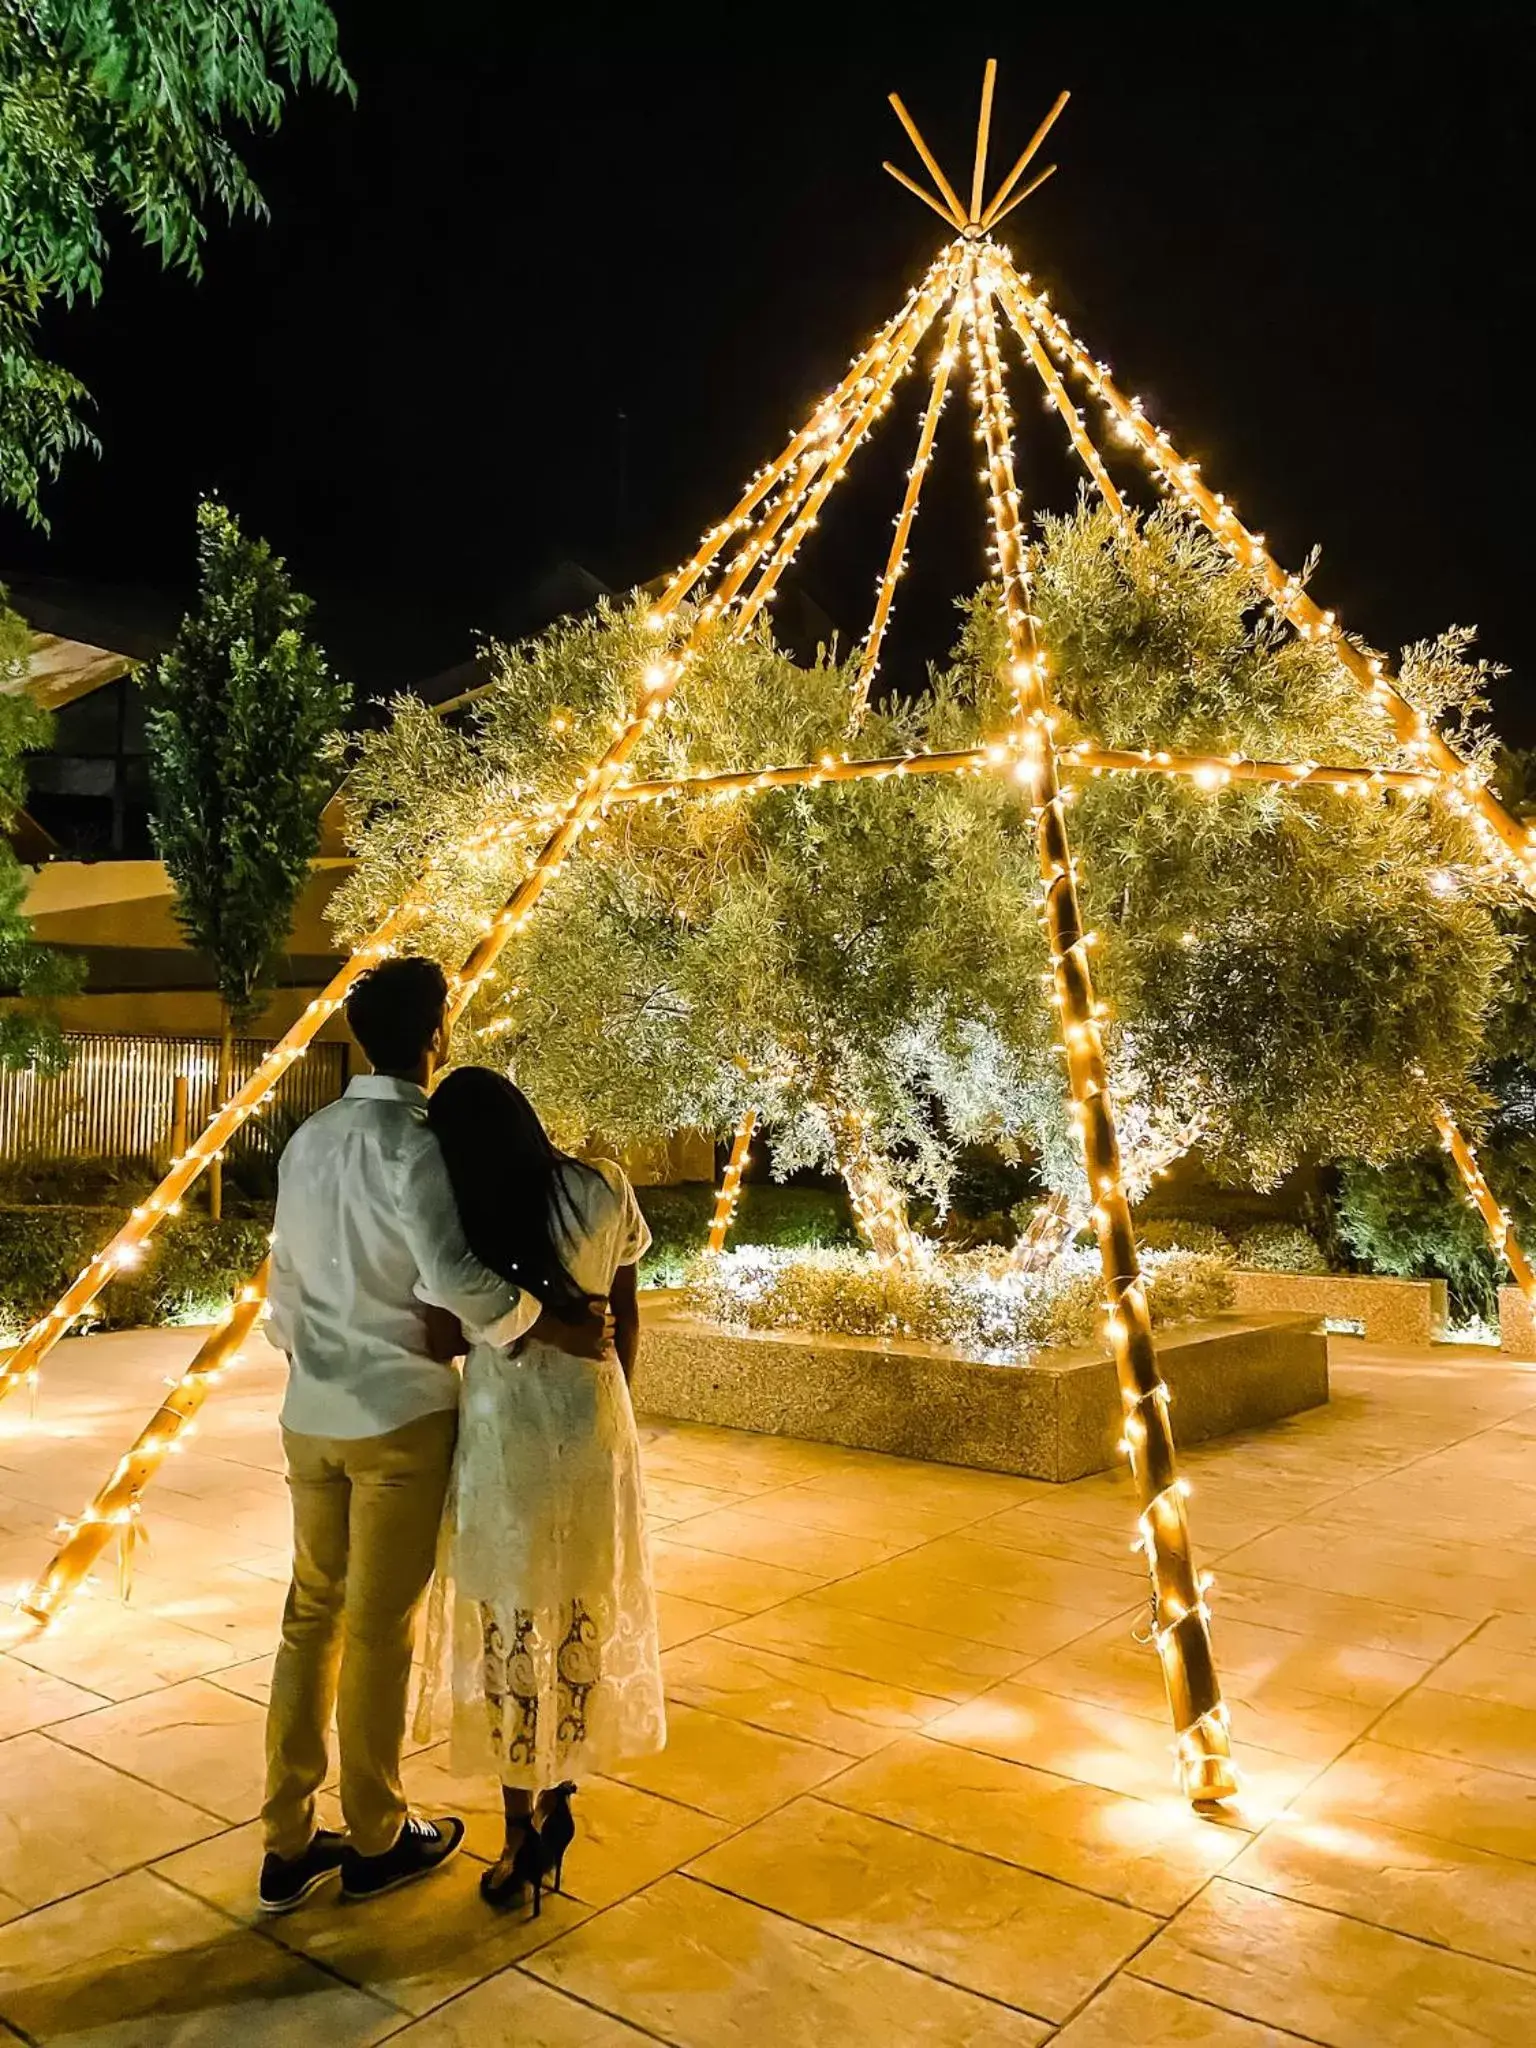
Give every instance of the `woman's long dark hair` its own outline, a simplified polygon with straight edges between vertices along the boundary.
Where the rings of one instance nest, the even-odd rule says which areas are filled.
[[[538,1299],[548,1310],[569,1321],[582,1321],[589,1313],[587,1297],[570,1276],[559,1251],[560,1226],[576,1227],[579,1216],[566,1175],[573,1166],[589,1172],[553,1145],[528,1098],[505,1076],[489,1068],[468,1065],[449,1072],[431,1095],[427,1118],[440,1144],[467,1243],[480,1262]]]

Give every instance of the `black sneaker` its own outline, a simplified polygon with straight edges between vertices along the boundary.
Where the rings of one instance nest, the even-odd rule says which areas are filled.
[[[465,1837],[465,1821],[455,1816],[443,1816],[435,1820],[409,1815],[393,1848],[378,1856],[364,1857],[348,1846],[341,1860],[343,1898],[353,1901],[375,1898],[436,1870],[458,1851]]]
[[[258,1901],[260,1910],[267,1914],[282,1914],[297,1907],[342,1866],[347,1847],[347,1836],[342,1832],[320,1829],[304,1852],[295,1858],[284,1858],[269,1852],[264,1858],[259,1878]]]

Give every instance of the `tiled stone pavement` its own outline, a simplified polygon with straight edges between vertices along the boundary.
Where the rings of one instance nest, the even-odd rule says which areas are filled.
[[[658,2040],[682,2048],[1015,2048],[1185,2044],[1415,2048],[1536,2041],[1536,1370],[1477,1352],[1397,1352],[1336,1343],[1332,1408],[1192,1455],[1194,1533],[1217,1574],[1217,1640],[1248,1789],[1228,1824],[1197,1821],[1175,1796],[1156,1658],[1135,1636],[1144,1614],[1126,1483],[1106,1476],[1064,1488],[702,1428],[646,1428],[672,1719],[667,1753],[582,1791],[569,1891],[535,1923],[482,1908],[475,1878],[498,1840],[495,1788],[454,1782],[435,1747],[408,1759],[413,1797],[470,1814],[469,1854],[439,1878],[364,1909],[324,1900],[271,1925],[253,1916],[263,1699],[284,1583],[287,1511],[273,1420],[281,1367],[266,1354],[206,1409],[199,1437],[156,1486],[130,1608],[106,1582],[42,1638],[0,1620],[0,2039],[84,2045],[407,2041],[417,2047],[609,2048]],[[106,1336],[65,1344],[49,1366],[33,1426],[19,1399],[0,1412],[0,1586],[20,1582],[46,1559],[52,1524],[104,1473],[196,1335]]]

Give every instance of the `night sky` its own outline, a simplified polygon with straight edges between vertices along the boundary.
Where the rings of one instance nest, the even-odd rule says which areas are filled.
[[[203,282],[167,277],[118,230],[103,303],[53,319],[47,341],[94,389],[104,458],[76,457],[49,497],[50,541],[0,514],[0,565],[115,583],[174,585],[189,576],[194,497],[214,488],[288,557],[338,656],[367,695],[461,660],[474,627],[504,627],[542,568],[568,557],[617,586],[671,567],[899,301],[944,230],[879,169],[884,156],[917,170],[884,96],[900,90],[959,186],[966,183],[983,58],[1001,60],[992,162],[1005,170],[1059,87],[1075,94],[1045,151],[1062,169],[1004,228],[1017,259],[1290,566],[1321,543],[1318,597],[1389,648],[1453,621],[1480,624],[1483,650],[1514,668],[1498,707],[1508,737],[1536,741],[1536,645],[1526,599],[1529,345],[1515,308],[1528,291],[1532,190],[1520,130],[1534,83],[1524,8],[1503,7],[923,9],[921,28],[886,27],[882,9],[541,11],[493,0],[345,0],[337,9],[357,106],[308,91],[248,151],[273,217],[211,230]],[[950,597],[980,581],[983,527],[960,399],[948,410],[886,672],[914,675],[948,640]],[[805,586],[851,639],[862,630],[923,395],[912,380],[802,559]],[[1015,379],[1027,494],[1061,506],[1073,476],[1023,375]]]

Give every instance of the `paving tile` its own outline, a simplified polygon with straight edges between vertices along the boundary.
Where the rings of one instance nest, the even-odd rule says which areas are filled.
[[[400,2013],[206,1907],[147,1871],[137,1871],[0,1929],[0,2013],[42,2048],[136,2048],[173,2043],[175,2048],[290,2048],[290,2044],[324,2041],[332,2048],[360,2048],[399,2028]]]
[[[966,1700],[1028,1661],[1019,1653],[840,1609],[808,1596],[722,1629],[723,1638],[956,1702]]]
[[[1040,2022],[690,1879],[673,1876],[594,1919],[526,1962],[529,1973],[682,2048],[817,2048],[817,2044],[879,2041],[883,2048],[1033,2048],[1050,2030]]]
[[[861,1499],[938,1512],[975,1509],[978,1518],[1030,1500],[1048,1497],[1051,1490],[1047,1482],[961,1467],[879,1456],[867,1462],[841,1459],[804,1481],[808,1489],[851,1499]]]
[[[1145,1584],[1145,1565],[1130,1549],[1135,1527],[1135,1505],[1127,1499],[1123,1514],[1118,1509],[1112,1519],[1102,1524],[1071,1514],[1058,1501],[1029,1502],[972,1525],[967,1532],[977,1540],[1046,1557],[1114,1570]]]
[[[1017,1652],[1020,1659],[1044,1656],[1081,1635],[1093,1625],[1093,1617],[1073,1608],[1047,1605],[1002,1591],[937,1578],[919,1551],[826,1586],[815,1598],[828,1605],[884,1620],[896,1621]]]
[[[361,1908],[326,1893],[302,1911],[271,1921],[269,1935],[334,1974],[417,2016],[580,1925],[592,1909],[565,1895],[547,1893],[537,1920],[527,1908],[499,1911],[486,1907],[477,1890],[484,1866],[471,1857],[459,1857],[439,1874]]]
[[[1405,1750],[1421,1751],[1523,1776],[1536,1777],[1536,1709],[1505,1704],[1496,1699],[1466,1697],[1458,1692],[1419,1690],[1390,1709],[1371,1732],[1377,1741]]]
[[[950,1742],[1134,1797],[1160,1802],[1177,1786],[1172,1729],[1165,1723],[1041,1689],[1021,1681],[1001,1683],[930,1724],[926,1733],[935,1740]],[[1264,1815],[1289,1801],[1315,1774],[1318,1766],[1257,1748],[1244,1740],[1238,1727],[1238,1752],[1246,1805]]]
[[[689,1874],[883,1955],[1040,2017],[1062,2020],[1156,1931],[1154,1918],[1021,1869],[809,1797],[782,1810],[689,1865]]]
[[[807,1572],[741,1558],[660,1537],[650,1545],[654,1583],[662,1593],[734,1610],[737,1614],[751,1614],[821,1586],[829,1574]]]
[[[554,1990],[517,1969],[504,1970],[391,2038],[412,2048],[487,2048],[487,2044],[505,2044],[505,2048],[646,2048],[655,2038]]]
[[[244,1662],[227,1666],[209,1675],[209,1682],[265,1707],[269,1702],[275,1652],[269,1652]]]
[[[1131,1574],[1121,1569],[1036,1554],[1005,1545],[981,1541],[973,1532],[938,1539],[903,1560],[909,1570],[927,1570],[935,1580],[987,1589],[1078,1613],[1090,1624],[1124,1612],[1145,1600],[1145,1574]]]
[[[910,1738],[894,1743],[819,1790],[818,1797],[1166,1917],[1185,1904],[1213,1874],[1230,1864],[1253,1838],[1239,1827],[1199,1818],[1172,1789],[1160,1800],[1132,1798],[947,1743]]]
[[[1446,1691],[1528,1712],[1536,1712],[1536,1655],[1502,1647],[1485,1629],[1431,1670],[1422,1683],[1426,1692]]]
[[[1304,2038],[1291,2030],[1283,2033],[1134,1978],[1121,1976],[1105,1987],[1078,2016],[1053,2039],[1052,2048],[1133,2048],[1294,2048]]]
[[[1476,1640],[1485,1647],[1511,1651],[1521,1655],[1536,1655],[1536,1615],[1499,1613],[1487,1620],[1478,1631]]]
[[[1133,1974],[1267,2024],[1290,2028],[1330,2048],[1445,2048],[1468,2041],[1520,2048],[1536,2037],[1536,1978],[1439,1948],[1385,1930],[1219,1878],[1129,1965]]]
[[[687,1862],[729,1832],[726,1823],[673,1801],[607,1777],[584,1781],[572,1809],[579,1829],[564,1871],[565,1890],[589,1906],[607,1906]],[[412,1803],[428,1814],[450,1812],[462,1815],[468,1824],[467,1845],[472,1854],[491,1862],[499,1855],[505,1833],[500,1787],[482,1777],[458,1778],[449,1769],[446,1744],[406,1759],[402,1778]]]
[[[1217,1621],[1216,1650],[1223,1691],[1249,1742],[1305,1760],[1325,1761],[1337,1755],[1374,1722],[1384,1707],[1422,1678],[1429,1667],[1422,1660],[1336,1641],[1315,1642],[1293,1633],[1225,1619]],[[1167,1711],[1161,1665],[1151,1645],[1136,1640],[1124,1622],[1115,1622],[1088,1634],[1069,1647],[1029,1667],[1029,1684],[1164,1721]]]
[[[822,1530],[732,1506],[674,1524],[669,1533],[672,1540],[766,1564],[817,1574],[823,1578],[838,1577],[870,1567],[906,1545],[898,1541]]]
[[[0,1744],[0,1783],[7,1791],[0,1809],[0,1918],[10,1918],[63,1897],[214,1832],[219,1824],[206,1812],[133,1779],[42,1734],[29,1733]]]
[[[646,1476],[645,1495],[648,1512],[657,1519],[669,1522],[699,1517],[713,1510],[727,1510],[735,1506],[740,1497],[735,1490],[692,1484],[684,1481]]]
[[[101,1696],[5,1655],[0,1655],[0,1740],[65,1719],[105,1703]]]
[[[707,1604],[676,1594],[661,1592],[656,1597],[658,1640],[663,1650],[706,1634],[741,1617],[736,1609]]]
[[[746,1495],[766,1492],[802,1481],[832,1467],[840,1467],[845,1458],[865,1455],[810,1441],[749,1434],[742,1431],[671,1431],[659,1436],[646,1427],[642,1432],[642,1453],[646,1474]]]
[[[1319,1821],[1373,1821],[1536,1864],[1536,1782],[1528,1775],[1515,1775],[1432,1754],[1416,1754],[1371,1740],[1358,1743],[1312,1782],[1295,1802],[1298,1814]]]
[[[1393,1602],[1412,1587],[1415,1600],[1428,1611],[1480,1621],[1496,1611],[1536,1614],[1536,1572],[1528,1555],[1505,1546],[1455,1542],[1403,1532],[1375,1532],[1327,1521],[1307,1521],[1241,1547],[1223,1560],[1224,1566],[1254,1576],[1284,1580],[1300,1579],[1325,1589]]]
[[[265,1789],[264,1712],[260,1706],[206,1680],[193,1680],[61,1723],[51,1731],[54,1738],[235,1824],[251,1819],[259,1812]]]
[[[738,1825],[753,1821],[847,1768],[847,1756],[797,1739],[764,1731],[741,1721],[680,1704],[669,1713],[667,1748],[611,1774],[619,1781],[661,1795]]]
[[[974,1501],[924,1505],[907,1500],[831,1493],[802,1483],[782,1489],[756,1503],[756,1511],[798,1525],[851,1536],[871,1538],[891,1547],[910,1548],[972,1525],[987,1525],[984,1519],[995,1511]]]
[[[34,1631],[9,1647],[11,1656],[111,1700],[124,1700],[153,1689],[205,1674],[231,1661],[229,1652],[206,1635],[131,1607],[125,1609],[113,1598],[81,1596],[44,1631]]]
[[[1466,1617],[1441,1615],[1401,1602],[1389,1602],[1329,1591],[1308,1583],[1255,1578],[1236,1571],[1224,1562],[1216,1584],[1221,1626],[1230,1620],[1250,1622],[1295,1633],[1312,1640],[1340,1641],[1366,1649],[1391,1651],[1426,1659],[1444,1656],[1467,1638],[1474,1624]]]
[[[1285,1815],[1276,1819],[1227,1871],[1232,1879],[1309,1905],[1321,1907],[1475,1956],[1529,1971],[1536,1970],[1536,1867],[1462,1845],[1360,1819],[1341,1821]]]
[[[866,1755],[945,1712],[946,1703],[932,1697],[713,1637],[704,1637],[666,1653],[663,1665],[668,1698],[855,1756]]]
[[[165,1620],[202,1633],[224,1648],[225,1662],[244,1661],[272,1647],[278,1637],[286,1593],[286,1585],[234,1565],[204,1585],[189,1585],[184,1579],[173,1580],[163,1592],[153,1581],[146,1589],[144,1607]]]

